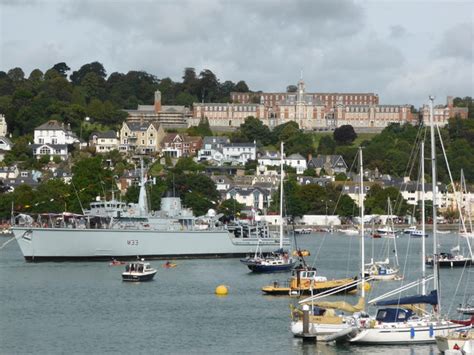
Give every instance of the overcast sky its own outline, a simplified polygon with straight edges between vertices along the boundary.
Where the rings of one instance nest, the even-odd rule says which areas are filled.
[[[180,81],[184,67],[195,67],[197,72],[206,68],[214,72],[220,80],[245,80],[251,89],[273,92],[284,91],[287,85],[297,83],[301,70],[309,92],[374,92],[379,94],[381,103],[421,105],[430,93],[436,95],[438,103],[444,103],[447,95],[474,96],[474,1],[434,1],[408,0],[404,1],[318,0],[301,1],[229,0],[197,0],[191,1],[123,0],[117,1],[95,0],[68,1],[0,0],[0,70],[6,71],[14,67],[22,67],[27,76],[35,67],[45,71],[56,63],[65,61],[74,71],[87,62],[100,61],[109,74],[115,71],[144,70],[160,78],[167,77]]]

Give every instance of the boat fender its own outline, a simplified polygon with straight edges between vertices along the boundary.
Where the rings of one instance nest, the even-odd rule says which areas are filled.
[[[415,336],[415,331],[414,327],[411,327],[410,330],[410,337],[412,340]]]
[[[433,324],[430,324],[429,329],[429,336],[431,339],[434,335],[434,331]]]

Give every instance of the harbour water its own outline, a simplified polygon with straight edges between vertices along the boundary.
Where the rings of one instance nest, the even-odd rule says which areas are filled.
[[[263,296],[259,288],[274,281],[287,279],[288,274],[262,275],[252,274],[236,259],[200,260],[178,260],[176,268],[168,269],[162,268],[163,260],[150,261],[159,270],[154,281],[146,283],[122,283],[121,278],[122,267],[100,262],[25,263],[15,242],[9,244],[0,254],[0,354],[34,353],[38,354],[179,353],[207,353],[344,354],[438,354],[436,345],[367,347],[346,345],[327,345],[304,342],[293,337],[289,329],[290,315],[289,304],[294,301],[288,297]],[[357,236],[318,233],[297,237],[298,247],[312,251],[308,261],[316,266],[320,275],[332,278],[358,275],[360,267],[359,241]],[[441,270],[442,298],[442,309],[456,316],[456,308],[465,294],[474,294],[474,276],[467,282],[470,269],[465,270],[457,294],[455,294],[463,269]],[[397,241],[400,266],[405,276],[405,283],[418,278],[421,272],[421,240],[402,236]],[[374,283],[368,298],[397,287],[400,281]],[[447,250],[458,243],[455,234],[439,235],[440,249]],[[376,238],[373,242],[375,258],[381,260],[382,247],[387,240]],[[214,288],[220,284],[228,285],[230,295],[223,297],[214,296]],[[372,252],[372,240],[366,238],[366,259],[370,259]],[[339,296],[352,303],[358,299],[354,296]],[[427,250],[432,250],[432,236],[427,239]],[[467,250],[465,240],[461,238],[461,248]]]

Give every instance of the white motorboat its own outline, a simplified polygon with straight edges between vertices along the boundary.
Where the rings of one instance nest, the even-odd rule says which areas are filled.
[[[415,229],[410,232],[410,237],[418,238],[425,237],[425,238],[429,236],[428,235],[427,233],[422,231],[422,230]]]
[[[157,272],[157,270],[151,267],[149,263],[144,261],[142,258],[141,261],[133,262],[126,265],[125,270],[122,274],[122,281],[135,282],[151,281],[154,277]]]

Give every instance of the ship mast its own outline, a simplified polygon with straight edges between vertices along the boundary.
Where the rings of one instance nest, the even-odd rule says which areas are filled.
[[[284,163],[283,157],[284,153],[284,144],[285,143],[281,142],[281,151],[280,172],[280,227],[279,225],[280,237],[279,245],[280,251],[283,247],[283,191],[284,171],[284,167],[283,169]]]
[[[437,195],[436,191],[437,187],[436,162],[436,146],[435,141],[434,122],[433,111],[434,109],[433,104],[434,100],[434,96],[429,96],[430,104],[430,126],[431,148],[432,181],[432,196],[433,204],[432,202],[433,236],[433,255],[434,285],[434,290],[439,290],[439,274],[437,256],[437,212],[436,208],[437,202]],[[440,302],[439,291],[437,294],[437,300],[438,306],[436,312],[439,316],[441,306]]]
[[[360,214],[361,222],[360,220],[361,228],[361,276],[362,280],[361,287],[361,295],[363,299],[365,296],[365,259],[364,226],[364,195],[363,172],[363,162],[362,149],[363,148],[359,147],[359,161],[360,167],[359,171],[360,177],[360,191],[359,195],[360,203],[359,202],[360,208]]]
[[[426,281],[425,283],[426,271],[425,256],[426,252],[425,239],[425,185],[425,179],[424,174],[425,176],[424,155],[424,140],[421,143],[421,152],[420,156],[421,164],[421,212],[422,234],[422,253],[421,257],[422,265],[422,295],[426,295]]]

